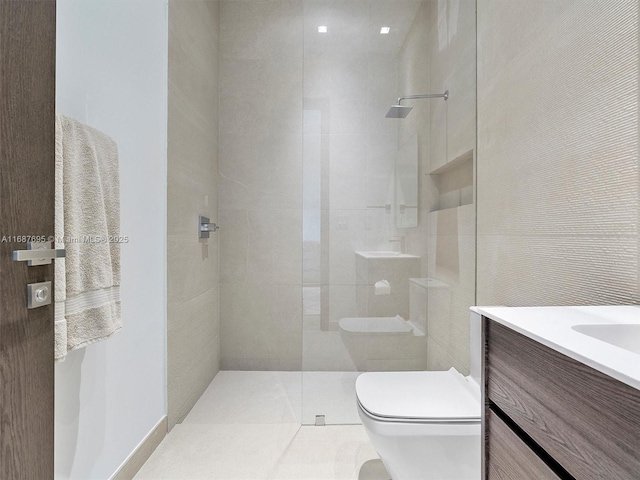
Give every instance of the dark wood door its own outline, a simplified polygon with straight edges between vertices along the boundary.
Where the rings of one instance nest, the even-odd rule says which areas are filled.
[[[54,364],[53,357],[54,311],[52,305],[27,310],[27,284],[53,280],[54,264],[28,267],[26,262],[12,261],[12,251],[26,249],[27,236],[52,236],[54,232],[55,19],[56,7],[55,0],[0,0],[0,239],[0,387],[0,479],[53,479],[54,405]]]

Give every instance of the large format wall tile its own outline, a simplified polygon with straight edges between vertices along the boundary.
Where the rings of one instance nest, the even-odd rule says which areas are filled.
[[[447,109],[447,157],[448,161],[455,159],[466,153],[475,149],[476,135],[476,91],[475,87],[476,67],[476,53],[474,40],[469,39],[467,47],[459,54],[459,61],[456,68],[449,76],[444,84],[450,96],[446,103]],[[465,27],[464,31],[469,35],[475,31],[471,28]]]
[[[217,210],[217,192],[215,186],[216,181],[215,177],[202,176],[196,179],[191,173],[176,169],[168,180],[167,190],[171,201],[171,206],[167,211],[168,221],[167,229],[169,235],[188,235],[192,237],[196,235],[198,215],[203,215],[215,219]],[[215,238],[209,244],[215,244]]]
[[[211,242],[199,241],[194,228],[193,234],[175,235],[168,235],[167,249],[168,263],[167,268],[169,273],[167,288],[169,301],[185,301],[201,294],[217,284],[218,275],[217,270],[218,254],[216,241]]]
[[[304,0],[304,53],[305,59],[315,55],[340,55],[366,52],[369,46],[368,35],[363,35],[369,24],[369,5],[368,0],[353,0],[336,2],[335,0]],[[317,29],[319,25],[327,25],[331,30],[330,35],[318,35]]]
[[[379,135],[369,134],[367,137],[367,148],[366,181],[367,193],[366,206],[382,206],[388,204],[392,205],[395,204],[394,196],[395,188],[395,165],[396,157],[399,147],[397,139],[397,134],[389,135]],[[359,181],[362,183],[362,176],[364,172],[361,172]]]
[[[250,282],[265,282],[295,284],[300,284],[302,279],[302,211],[298,210],[249,210],[248,215],[249,234],[247,261],[247,277]]]
[[[302,58],[281,57],[276,59],[249,59],[225,58],[221,60],[220,99],[220,134],[241,134],[298,134],[302,132]]]
[[[219,265],[219,282],[225,284],[241,284],[245,282],[247,278],[246,273],[247,258],[249,245],[249,238],[248,234],[249,230],[248,211],[243,209],[224,209],[220,208],[219,213],[220,223],[225,227],[219,231],[219,250],[221,254]]]
[[[302,58],[302,0],[247,0],[243,1],[223,0],[221,4],[220,53],[222,58],[251,59],[271,59],[275,57],[293,57]]]
[[[206,121],[200,113],[201,107],[194,106],[187,95],[172,83],[169,87],[168,116],[168,131],[170,135],[168,143],[168,155],[167,178],[168,186],[167,227],[168,234],[193,234],[196,229],[197,215],[202,214],[214,218],[217,211],[217,170],[218,152],[217,136],[210,134],[216,126]]]
[[[217,51],[212,55],[212,46],[217,46],[219,33],[218,16],[218,2],[209,0],[191,2],[190,6],[180,5],[178,1],[172,0],[170,4],[171,16],[169,27],[169,39],[168,52],[170,68],[170,85],[178,88],[189,98],[191,107],[197,110],[211,127],[208,133],[217,139],[218,123],[217,107],[218,103],[218,80],[219,76]],[[212,15],[216,21],[211,21]],[[168,101],[172,101],[171,94]]]
[[[222,0],[221,5],[220,54],[220,143],[219,198],[221,225],[220,238],[221,321],[222,369],[297,370],[301,364],[302,294],[302,269],[303,81],[303,29],[301,0],[248,1]]]
[[[475,205],[465,205],[460,207],[432,212],[429,216],[429,234],[428,277],[439,280],[428,291],[428,337],[437,344],[437,350],[445,356],[441,358],[434,352],[429,352],[429,369],[436,369],[445,361],[466,375],[469,368],[469,308],[475,301]]]
[[[530,45],[539,40],[561,15],[576,5],[576,1],[537,0],[533,2],[522,0],[478,0],[477,15],[478,41],[478,84],[483,90],[494,76],[501,71],[514,58],[526,49]],[[568,39],[575,31],[566,30],[565,34]]]
[[[325,294],[329,296],[329,330],[338,330],[338,323],[340,319],[358,316],[356,301],[356,285],[341,285],[335,284],[327,288]]]
[[[221,136],[220,149],[219,185],[220,191],[220,209],[254,208],[300,209],[302,199],[302,147],[299,134],[281,134],[265,135],[228,133]]]
[[[405,93],[399,91],[398,82],[398,55],[395,51],[393,54],[370,54],[366,56],[368,72],[366,81],[368,134],[372,137],[385,136],[397,137],[398,131],[397,121],[385,118],[390,105],[395,104],[398,96],[416,94],[412,92]],[[404,103],[416,105],[418,102],[425,103],[425,99],[421,101],[407,101]],[[427,93],[422,91],[416,93]]]
[[[638,41],[638,6],[633,2],[542,1],[538,2],[478,0],[479,55],[478,60],[478,297],[479,304],[531,305],[615,304],[640,302],[638,226],[640,220],[638,162]]]
[[[330,199],[329,203],[332,210],[365,209],[367,204],[367,186],[365,182],[367,166],[367,135],[331,135],[330,154],[329,195]]]
[[[360,103],[365,104],[367,97],[367,89],[362,87],[367,84],[368,74],[368,58],[357,51],[340,54],[332,52],[319,55],[305,54],[304,63],[304,93],[306,98],[327,98],[336,103],[346,99],[357,99]],[[346,133],[344,132],[331,132],[335,133]],[[392,72],[396,71],[392,68]]]
[[[269,283],[292,284],[302,282],[302,244],[300,240],[302,228],[301,210],[220,210],[221,218],[226,221],[227,228],[220,232],[220,247],[225,254],[221,257],[220,270],[221,283]]]
[[[323,331],[319,330],[309,331],[306,327],[303,336],[303,346],[304,354],[302,367],[304,371],[351,371],[356,370],[356,366],[348,352],[341,337],[341,332],[336,330],[330,331]]]
[[[329,256],[329,284],[355,285],[356,281],[356,256],[355,251],[367,250],[367,234],[365,230],[366,210],[330,210],[328,252],[325,253]]]
[[[209,216],[212,222],[217,222],[218,140],[218,45],[219,5],[216,0],[195,0],[191,1],[169,0],[169,55],[168,74],[169,78],[168,101],[167,231],[168,359],[167,365],[168,415],[170,428],[183,419],[219,370],[220,360],[220,341],[218,319],[218,234],[212,234],[209,240],[199,240],[197,236],[197,215]]]
[[[446,102],[436,101],[432,102],[431,115],[431,170],[437,168],[467,152],[475,148],[476,126],[475,98],[476,88],[476,56],[475,1],[471,0],[431,2],[429,46],[430,87],[432,91],[438,93],[449,90],[449,98]]]
[[[639,303],[638,284],[638,238],[631,236],[624,237],[583,235],[545,235],[519,236],[481,235],[478,244],[478,296],[480,304],[515,306],[590,305]]]
[[[221,285],[220,296],[220,308],[222,344],[222,369],[272,370],[295,370],[301,368],[302,328],[302,290],[300,285],[286,285],[245,283],[247,284]]]
[[[204,391],[218,371],[220,362],[218,313],[218,285],[185,302],[168,302],[168,317],[181,320],[171,322],[168,329],[168,346],[167,381],[174,387],[168,390],[168,400],[172,407],[169,411],[169,421],[171,425],[180,423],[193,404],[193,391]]]
[[[220,231],[220,247],[223,252],[220,269],[221,281],[225,283],[260,283],[293,284],[300,283],[302,278],[302,246],[301,237],[302,223],[301,210],[270,210],[266,209],[244,210],[240,209],[232,210],[225,209],[220,212],[221,216],[226,222],[227,228]]]

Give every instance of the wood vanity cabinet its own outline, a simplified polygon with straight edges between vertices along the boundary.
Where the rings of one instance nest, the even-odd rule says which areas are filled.
[[[564,355],[488,318],[483,316],[483,384],[483,431],[485,440],[483,447],[483,480],[524,480],[569,479],[640,480],[640,391]]]

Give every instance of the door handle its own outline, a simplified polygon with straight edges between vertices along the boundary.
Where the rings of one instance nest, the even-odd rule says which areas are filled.
[[[51,264],[52,259],[65,257],[65,249],[51,249],[51,242],[29,242],[27,245],[27,250],[17,250],[13,251],[13,261],[27,261],[29,266],[33,266]]]

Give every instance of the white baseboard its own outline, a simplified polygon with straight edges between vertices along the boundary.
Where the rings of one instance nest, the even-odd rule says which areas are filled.
[[[137,446],[112,476],[110,480],[132,480],[134,477],[165,437],[167,433],[167,429],[168,425],[167,416],[164,416]]]

